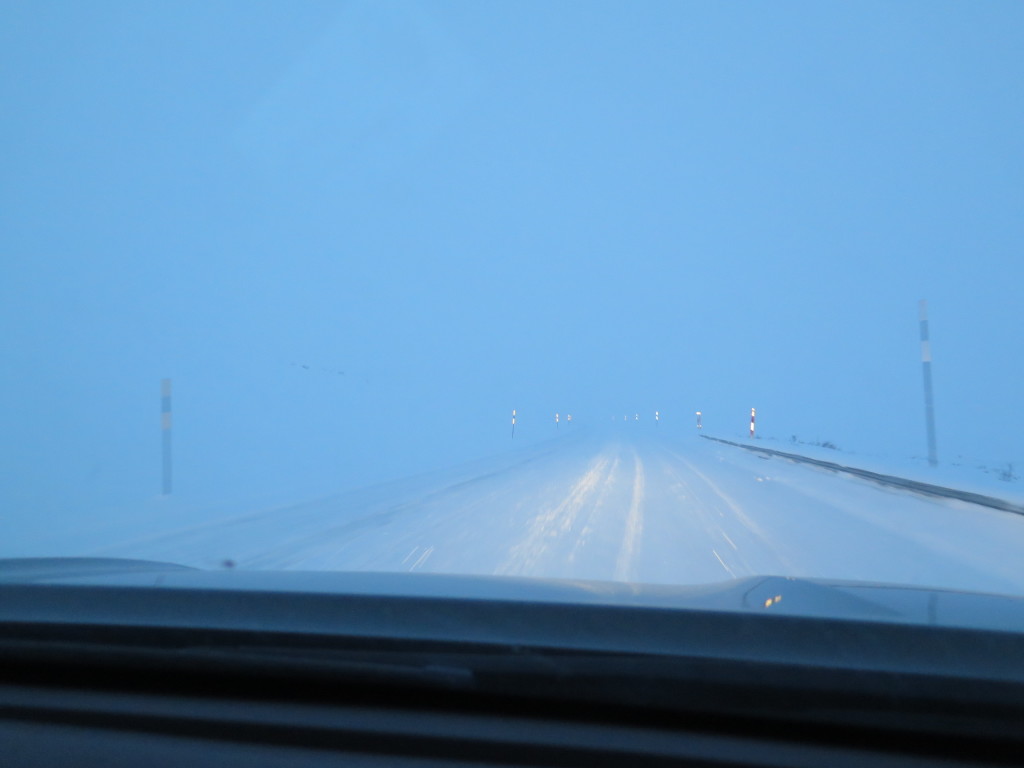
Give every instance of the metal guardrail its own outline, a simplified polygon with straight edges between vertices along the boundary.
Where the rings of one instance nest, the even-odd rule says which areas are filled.
[[[703,438],[737,447],[823,468],[852,475],[884,485],[942,498],[954,499],[1003,511],[1024,515],[1024,506],[998,498],[879,473],[791,453],[739,443],[702,434]]]

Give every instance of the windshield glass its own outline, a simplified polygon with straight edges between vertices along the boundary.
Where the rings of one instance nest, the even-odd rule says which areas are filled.
[[[1024,5],[1017,2],[388,2],[8,2],[0,6],[0,256],[1,260],[0,557],[95,556],[161,560],[204,568],[429,572],[691,584],[770,574],[1024,594],[1024,514],[1019,297],[1024,236]]]

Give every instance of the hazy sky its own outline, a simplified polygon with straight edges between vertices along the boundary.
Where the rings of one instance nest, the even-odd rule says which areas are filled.
[[[177,481],[182,494],[339,489],[509,449],[509,410],[520,412],[517,441],[550,436],[554,411],[573,412],[577,423],[608,423],[615,414],[662,411],[664,427],[688,431],[697,408],[711,432],[740,435],[753,405],[764,435],[830,440],[852,450],[911,456],[925,452],[917,300],[930,300],[940,459],[1024,460],[1020,294],[1024,279],[1024,2],[550,2],[24,2],[0,1],[0,355],[0,504],[24,513],[153,496],[159,488],[159,383],[174,378]]]

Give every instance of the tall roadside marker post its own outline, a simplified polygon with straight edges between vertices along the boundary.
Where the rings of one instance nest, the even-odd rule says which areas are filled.
[[[702,412],[697,410],[696,415],[696,426],[697,430],[702,430]]]
[[[749,436],[752,440],[755,436],[755,425],[756,409],[752,407],[751,410],[750,419]]]
[[[928,448],[928,464],[933,467],[937,465],[937,449],[935,429],[933,394],[932,385],[931,356],[927,312],[927,300],[919,300],[919,310],[921,345],[927,438]]]
[[[511,423],[512,425],[512,438],[514,441],[514,436],[516,421],[516,411],[514,408],[512,411]]]
[[[162,447],[162,494],[166,496],[172,493],[172,405],[171,401],[172,387],[170,377],[161,380],[161,425]]]

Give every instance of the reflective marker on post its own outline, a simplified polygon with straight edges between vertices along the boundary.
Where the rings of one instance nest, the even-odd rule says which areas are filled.
[[[567,416],[567,422],[570,423],[572,422],[572,416],[573,415],[569,414]]]
[[[926,300],[920,300],[919,305],[919,311],[921,346],[921,354],[923,374],[928,455],[929,466],[937,466],[937,449],[934,413],[934,404],[932,388],[932,360],[928,324]]]
[[[660,415],[659,411],[657,411],[655,412],[655,416],[656,426],[660,421]]]
[[[556,428],[558,428],[559,424],[559,415],[556,411],[555,418]]]
[[[516,420],[516,411],[514,408],[512,411],[512,417],[511,421],[512,427],[512,439],[514,439],[514,435]]]
[[[170,377],[161,380],[161,424],[162,446],[162,495],[170,495],[172,491],[172,472],[171,435],[172,419],[171,396],[172,389]]]
[[[696,425],[698,430],[702,430],[702,412],[697,410],[696,415]]]
[[[750,438],[753,439],[755,434],[755,417],[756,413],[755,408],[751,408],[750,427]]]

